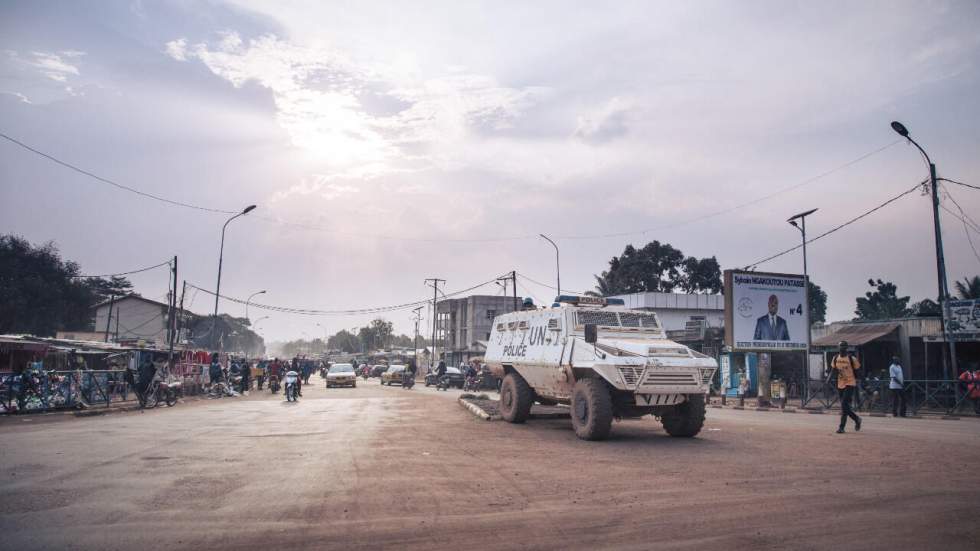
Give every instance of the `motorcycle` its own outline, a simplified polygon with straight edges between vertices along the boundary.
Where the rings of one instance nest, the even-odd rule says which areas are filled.
[[[147,408],[151,408],[155,407],[161,403],[165,403],[169,407],[173,407],[177,402],[183,384],[179,382],[170,382],[159,380],[153,382],[147,392],[143,401],[143,407]]]
[[[402,375],[402,389],[411,389],[415,383],[415,379],[414,374],[405,371]]]
[[[479,390],[482,385],[482,381],[480,375],[471,375],[466,377],[465,382],[464,380],[463,390],[468,392],[473,391]]]
[[[285,387],[285,394],[288,401],[293,402],[298,401],[298,382],[299,376],[296,374],[291,372],[286,374]]]
[[[278,376],[274,375],[270,375],[269,380],[269,388],[270,392],[274,393],[278,393],[280,389],[280,381]]]
[[[436,389],[439,390],[448,391],[450,384],[448,375],[443,375],[439,380],[436,385]]]

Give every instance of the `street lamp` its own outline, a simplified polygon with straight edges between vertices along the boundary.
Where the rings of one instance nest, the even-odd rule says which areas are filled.
[[[807,343],[807,347],[805,353],[804,364],[805,372],[804,376],[805,392],[809,385],[810,371],[810,359],[809,359],[811,340],[811,327],[809,293],[809,282],[808,275],[806,247],[807,243],[806,236],[806,217],[819,210],[815,208],[792,216],[786,221],[791,225],[801,231],[802,237],[804,281],[805,279],[804,297],[807,315],[806,319],[807,323],[806,331]]]
[[[891,121],[891,128],[901,136],[905,138],[919,150],[924,157],[929,167],[933,210],[934,233],[939,297],[939,302],[941,311],[942,333],[943,341],[947,343],[949,354],[954,370],[958,372],[955,348],[955,344],[947,339],[946,330],[946,302],[949,297],[940,223],[938,186],[937,182],[936,167],[924,149],[910,136],[907,128],[901,123],[897,121]],[[949,362],[943,361],[944,379],[949,380]]]
[[[220,288],[223,258],[223,248],[226,228],[231,221],[250,212],[256,208],[256,205],[249,205],[241,212],[232,216],[224,223],[222,230],[221,242],[219,252],[219,262],[217,280],[215,294],[215,301],[214,316],[212,322],[212,340],[216,339],[214,331],[218,314],[218,309],[220,294]]]
[[[245,317],[247,321],[249,319],[248,312],[248,308],[250,300],[255,296],[260,294],[264,294],[268,291],[264,290],[261,290],[250,295],[247,299],[245,305]]]
[[[539,234],[542,238],[548,241],[555,248],[556,254],[556,265],[557,287],[557,293],[559,297],[561,295],[560,282],[560,264],[559,249],[556,243],[550,238],[543,234]]]

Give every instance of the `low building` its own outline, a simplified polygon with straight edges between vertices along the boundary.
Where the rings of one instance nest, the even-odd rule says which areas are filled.
[[[722,343],[725,315],[724,295],[692,294],[653,292],[646,292],[610,296],[606,298],[622,299],[628,308],[653,311],[657,314],[668,336],[672,340],[683,343],[713,357],[717,357]]]
[[[522,299],[513,297],[486,295],[474,295],[469,297],[442,300],[437,303],[437,327],[436,344],[437,352],[450,366],[456,366],[473,358],[482,357],[486,350],[486,344],[490,337],[493,320],[496,316],[518,310]]]
[[[944,357],[949,347],[943,339],[941,319],[937,317],[912,317],[870,321],[845,321],[813,326],[811,350],[824,356],[824,365],[835,354],[840,341],[846,341],[856,352],[868,375],[886,372],[893,355],[901,357],[906,380],[937,380],[943,378]],[[965,340],[956,343],[956,354],[960,370],[967,368],[975,369],[980,359],[980,342],[973,340]],[[811,379],[817,373],[811,372]]]
[[[162,346],[167,345],[168,314],[169,305],[133,294],[97,304],[94,308],[94,332],[104,334],[108,332],[110,341],[141,341],[151,345]],[[185,315],[197,317],[190,313],[185,311]]]

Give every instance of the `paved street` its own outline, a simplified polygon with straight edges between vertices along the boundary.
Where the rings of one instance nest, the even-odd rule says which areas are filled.
[[[980,423],[974,421],[867,419],[863,432],[833,435],[836,419],[832,416],[710,409],[706,429],[696,440],[670,439],[653,419],[615,423],[611,440],[596,443],[577,440],[567,420],[533,421],[524,426],[478,420],[454,402],[459,391],[441,393],[418,386],[410,392],[363,381],[357,389],[323,389],[317,377],[300,403],[291,405],[265,392],[245,398],[185,402],[174,408],[87,418],[17,416],[0,419],[0,525],[5,549],[250,549],[283,548],[354,549],[596,549],[699,549],[730,546],[734,549],[980,549],[980,501],[974,460],[980,455]]]

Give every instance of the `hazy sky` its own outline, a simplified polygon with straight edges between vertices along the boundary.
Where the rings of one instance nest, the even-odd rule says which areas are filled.
[[[928,176],[922,158],[889,129],[890,120],[902,120],[937,163],[940,175],[980,186],[980,3],[974,2],[390,2],[1,2],[0,7],[0,131],[109,179],[174,200],[227,211],[258,203],[258,210],[228,226],[222,292],[239,298],[266,288],[260,303],[331,310],[398,304],[432,296],[422,279],[440,276],[452,292],[514,269],[546,284],[554,281],[554,250],[536,234],[549,233],[562,247],[562,284],[573,291],[593,288],[593,278],[627,243],[668,242],[689,255],[717,257],[724,268],[740,267],[800,242],[786,217],[819,206],[807,227],[814,235],[880,203]],[[39,242],[53,240],[88,273],[119,272],[180,256],[180,278],[213,289],[223,215],[163,204],[93,181],[0,140],[0,229]],[[809,247],[810,276],[829,293],[829,319],[850,318],[869,277],[890,279],[915,300],[936,295],[931,209],[928,198],[916,193]],[[258,327],[269,341],[366,324],[367,316],[315,318],[274,313]],[[950,280],[980,273],[980,264],[961,221],[943,213]],[[165,269],[131,277],[143,295],[157,299],[167,292]],[[950,185],[952,196],[973,219],[980,219],[980,192]],[[800,272],[802,257],[798,252],[759,266],[760,271]],[[546,301],[554,292],[525,280],[520,291]],[[411,332],[408,312],[389,314],[399,332]],[[199,292],[190,309],[207,314],[214,300]],[[881,151],[817,180],[812,179],[884,147]]]

